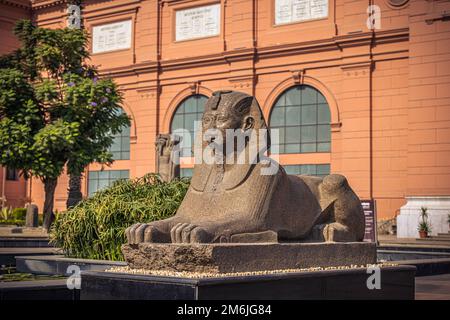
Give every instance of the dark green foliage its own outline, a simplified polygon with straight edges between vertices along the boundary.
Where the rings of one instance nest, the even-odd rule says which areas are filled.
[[[14,208],[12,214],[14,219],[19,220],[24,220],[26,219],[26,215],[27,209],[25,208]]]
[[[3,226],[7,225],[24,226],[25,224],[25,220],[9,219],[7,220],[0,220],[0,225],[4,225]]]
[[[31,151],[34,145],[34,135],[43,127],[42,118],[43,116],[35,99],[32,86],[27,82],[21,71],[10,69],[0,69],[0,164],[15,168],[20,168],[26,172],[32,169],[34,157]]]
[[[32,175],[38,177],[44,182],[45,190],[44,214],[47,228],[51,222],[54,196],[57,180],[65,168],[70,175],[80,175],[88,164],[95,162],[106,164],[112,163],[112,154],[108,151],[113,141],[111,136],[130,123],[127,115],[120,114],[122,97],[113,81],[106,78],[99,79],[96,67],[88,64],[89,57],[87,32],[82,29],[49,29],[36,27],[28,19],[17,22],[14,31],[21,43],[21,47],[12,53],[0,57],[0,165],[18,169],[26,176]]]
[[[83,201],[73,208],[64,213],[59,214],[51,230],[50,237],[52,242],[58,247],[62,248],[67,256],[71,257],[93,259],[124,260],[119,247],[126,242],[125,229],[136,222],[148,222],[167,218],[173,215],[179,206],[189,186],[189,181],[185,179],[177,180],[168,183],[164,182],[157,176],[153,174],[149,174],[143,177],[132,180],[118,180],[110,187],[98,192],[92,197]]]

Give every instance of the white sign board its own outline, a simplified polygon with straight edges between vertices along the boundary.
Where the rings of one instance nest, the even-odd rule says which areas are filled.
[[[328,0],[275,0],[275,25],[304,21],[308,20],[326,18],[328,15]]]
[[[220,23],[221,19],[220,14],[220,4],[216,4],[205,6],[176,11],[176,28],[175,41],[181,41],[191,39],[200,38],[218,35],[220,34]]]
[[[131,20],[126,20],[128,21],[124,21],[97,26],[93,26],[92,37],[92,51],[94,54],[104,52],[126,49],[131,48]]]

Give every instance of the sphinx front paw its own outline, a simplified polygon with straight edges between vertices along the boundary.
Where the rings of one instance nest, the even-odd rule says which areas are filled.
[[[170,242],[170,236],[159,229],[152,223],[137,223],[127,228],[125,232],[127,239],[128,244],[136,244],[146,242],[152,242],[157,243],[166,242]]]
[[[184,223],[179,223],[172,228],[170,233],[171,237],[171,243],[210,243],[212,239],[212,235],[203,228],[198,226],[194,224]]]

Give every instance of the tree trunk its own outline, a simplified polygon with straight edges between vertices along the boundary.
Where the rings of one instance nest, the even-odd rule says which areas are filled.
[[[54,204],[54,197],[55,191],[57,184],[57,179],[53,178],[48,178],[43,180],[44,183],[45,197],[43,213],[44,215],[43,227],[48,231],[50,230],[50,227],[53,222],[55,217],[53,212]]]

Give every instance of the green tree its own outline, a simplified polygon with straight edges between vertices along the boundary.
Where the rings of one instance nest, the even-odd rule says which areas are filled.
[[[104,164],[109,164],[113,162],[112,154],[109,149],[113,142],[113,136],[121,131],[123,127],[130,124],[128,116],[119,112],[121,108],[122,97],[118,93],[116,86],[111,79],[104,79],[100,80],[82,77],[76,74],[71,74],[68,80],[70,86],[67,92],[67,101],[73,112],[67,113],[64,118],[68,121],[79,123],[79,130],[83,133],[76,141],[69,155],[67,165],[67,172],[70,174],[67,207],[72,207],[78,203],[81,199],[81,176],[84,169],[89,163],[96,162]],[[89,95],[85,93],[89,91]]]
[[[38,177],[43,181],[45,190],[44,215],[44,225],[48,230],[53,220],[54,194],[58,179],[65,167],[72,180],[79,180],[84,169],[89,163],[96,162],[107,164],[112,163],[112,155],[108,150],[113,141],[112,135],[120,131],[125,125],[129,125],[129,117],[120,113],[122,97],[112,79],[104,78],[99,79],[97,69],[88,63],[89,53],[86,47],[88,35],[83,29],[48,29],[36,27],[28,20],[23,20],[16,23],[15,32],[21,42],[21,47],[11,54],[0,57],[0,164],[16,168],[27,177],[31,175]],[[71,188],[77,188],[80,192],[80,185],[75,183]]]

